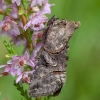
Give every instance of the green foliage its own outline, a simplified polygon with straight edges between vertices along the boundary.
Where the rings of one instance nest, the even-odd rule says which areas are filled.
[[[16,52],[15,51],[10,44],[11,43],[9,43],[5,40],[4,39],[4,44],[10,55],[16,55]]]
[[[47,96],[47,98],[46,96],[44,100],[49,100],[53,97],[51,96]]]
[[[22,85],[21,87],[20,84],[15,82],[14,80],[14,86],[16,86],[18,91],[20,91],[20,93],[24,98],[22,99],[31,100],[33,99],[30,97],[29,96],[26,89],[25,91]]]
[[[25,10],[27,10],[28,6],[28,4],[27,0],[21,0],[22,3]]]

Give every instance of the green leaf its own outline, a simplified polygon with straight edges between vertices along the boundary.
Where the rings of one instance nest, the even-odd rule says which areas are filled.
[[[11,43],[8,43],[5,39],[4,42],[3,42],[10,55],[10,56],[15,55],[16,55],[16,52],[15,51],[10,44]]]
[[[14,80],[14,86],[18,87],[17,88],[17,90],[19,90],[21,95],[26,99],[24,100],[32,100],[31,96],[30,98],[26,89],[25,91],[22,85],[21,87],[20,84],[15,82]]]
[[[45,95],[44,100],[50,100],[52,96],[52,95],[48,96],[46,96]]]
[[[26,100],[26,98],[22,97],[21,100]]]
[[[6,5],[11,4],[11,0],[5,0],[6,4]]]
[[[25,10],[27,10],[28,6],[28,4],[27,0],[22,0],[22,3]]]
[[[33,34],[30,30],[26,30],[26,33],[29,35],[27,35],[29,43],[30,42],[32,42],[32,34]]]

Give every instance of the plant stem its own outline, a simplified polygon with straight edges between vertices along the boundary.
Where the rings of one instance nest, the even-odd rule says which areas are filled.
[[[25,37],[27,41],[27,45],[29,49],[31,55],[33,48],[32,43],[29,41],[28,36],[28,32],[27,34],[25,30],[24,34],[24,38]],[[21,15],[21,19],[22,19],[23,26],[25,26],[27,21],[25,16],[23,15]]]
[[[30,98],[29,96],[26,89],[25,91],[22,85],[21,87],[20,84],[15,82],[14,80],[14,86],[16,86],[17,90],[21,92],[19,93],[27,100],[32,100],[31,96]]]
[[[27,21],[24,15],[21,15],[21,17],[23,25],[25,25]]]

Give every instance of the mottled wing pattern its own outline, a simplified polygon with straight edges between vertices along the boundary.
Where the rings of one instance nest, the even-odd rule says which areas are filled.
[[[43,77],[35,79],[35,76],[34,78],[34,82],[31,83],[31,87],[29,91],[30,96],[39,97],[41,96],[54,95],[58,92],[57,91],[61,90],[62,87],[65,82],[66,72],[60,72],[62,73],[57,72],[53,72],[51,73],[50,73]]]
[[[45,40],[43,41],[44,45],[41,51],[41,53],[38,62],[36,66],[36,68],[32,76],[32,78],[29,89],[29,93],[31,97],[39,97],[43,96],[54,95],[54,96],[59,94],[62,88],[66,81],[66,66],[67,68],[66,61],[68,60],[68,56],[66,54],[68,50],[68,45],[67,47],[68,42],[74,31],[74,30],[78,28],[80,24],[79,22],[76,23],[72,21],[60,20],[54,16],[49,20],[47,25],[48,25],[46,30],[45,30],[43,38]]]

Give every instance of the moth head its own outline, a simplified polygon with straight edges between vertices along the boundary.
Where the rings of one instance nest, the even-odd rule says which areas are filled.
[[[68,21],[65,28],[66,36],[67,41],[69,41],[70,38],[73,34],[76,29],[79,28],[80,24],[80,22]],[[68,38],[68,39],[67,40],[67,38]]]
[[[68,42],[70,38],[73,34],[74,31],[80,26],[80,22],[74,23],[76,22],[64,20],[55,19],[53,20],[51,18],[51,21],[54,21],[50,24],[50,20],[49,23],[48,30],[46,30],[45,35],[44,49],[48,51],[49,52],[53,53],[57,53],[61,51],[63,49],[64,49]]]

